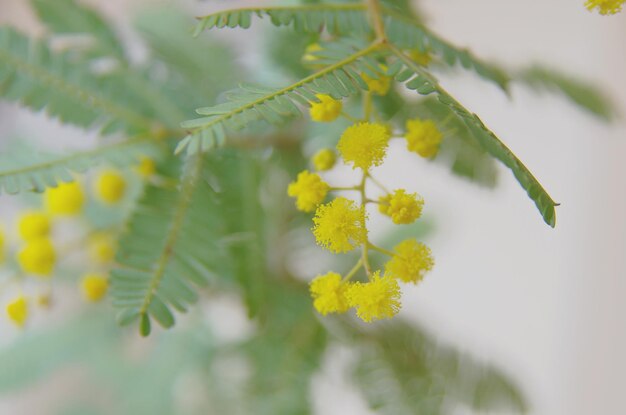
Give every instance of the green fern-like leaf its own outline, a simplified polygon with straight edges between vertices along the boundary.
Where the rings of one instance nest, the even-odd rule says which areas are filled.
[[[254,16],[260,17],[269,16],[272,24],[276,26],[291,26],[298,32],[316,34],[325,29],[332,34],[341,36],[362,37],[372,34],[368,19],[366,7],[361,4],[324,4],[284,7],[256,8],[236,9],[219,12],[200,18],[200,23],[196,26],[195,34],[213,28],[234,27],[249,28]],[[494,65],[482,61],[466,50],[459,49],[427,29],[413,17],[405,15],[394,9],[386,7],[383,11],[386,30],[389,41],[403,49],[412,49],[436,54],[448,65],[453,66],[459,63],[462,67],[473,70],[482,77],[494,82],[506,91],[509,79],[502,69]]]
[[[253,17],[263,18],[268,17],[274,26],[292,26],[297,32],[317,33],[324,29],[334,35],[359,34],[371,33],[371,29],[364,12],[365,6],[358,4],[325,4],[323,5],[311,5],[276,7],[249,8],[221,11],[199,18],[200,22],[196,27],[195,34],[214,28],[234,27],[249,28]]]
[[[280,89],[274,89],[244,84],[237,90],[227,94],[228,102],[205,108],[201,108],[196,111],[205,117],[184,122],[181,127],[190,130],[190,134],[181,141],[176,150],[177,154],[185,149],[190,154],[206,151],[223,144],[227,130],[237,131],[253,121],[264,120],[272,124],[280,124],[290,118],[301,114],[298,105],[309,106],[311,102],[317,102],[316,93],[328,94],[336,98],[346,97],[367,89],[367,85],[361,77],[360,73],[366,73],[375,79],[381,75],[377,72],[378,63],[367,56],[378,50],[377,44],[358,51],[344,51],[346,57],[291,85]]]
[[[64,53],[54,53],[42,41],[33,41],[12,29],[4,27],[0,29],[0,96],[27,106],[34,110],[45,109],[51,115],[57,117],[62,121],[85,127],[101,124],[103,133],[108,133],[122,129],[134,133],[148,130],[154,126],[154,122],[139,109],[143,107],[131,91],[127,84],[117,78],[97,77],[90,72],[88,63],[75,62]]]
[[[113,57],[124,63],[125,59],[125,53],[122,45],[108,23],[95,11],[79,4],[74,0],[31,0],[32,5],[38,16],[51,31],[57,34],[88,34],[92,41],[86,48],[88,57]]]
[[[567,75],[551,69],[538,66],[534,66],[520,72],[518,79],[522,82],[534,89],[538,91],[547,91],[561,93],[572,102],[581,108],[602,119],[608,121],[614,118],[616,110],[608,97],[607,97],[595,86],[579,80]]]
[[[121,325],[140,319],[140,333],[148,335],[151,329],[151,318],[164,327],[170,327],[175,323],[171,308],[184,313],[188,306],[197,300],[196,287],[205,286],[214,276],[214,272],[223,255],[216,243],[216,235],[221,226],[217,212],[215,192],[209,184],[208,162],[199,154],[186,163],[180,188],[167,188],[155,186],[148,186],[135,211],[121,240],[117,261],[120,265],[111,273],[113,305],[121,310],[118,318]]]
[[[16,194],[25,191],[32,191],[41,192],[47,187],[54,187],[60,182],[66,182],[74,180],[73,174],[83,172],[99,163],[105,162],[120,167],[124,167],[136,163],[140,156],[150,156],[157,159],[161,152],[159,145],[147,136],[140,136],[125,141],[100,147],[92,150],[77,152],[68,155],[48,154],[28,152],[17,152],[3,155],[0,159],[2,167],[0,171],[0,193]]]
[[[392,11],[387,11],[388,15],[385,18],[385,26],[387,34],[391,43],[402,49],[412,49],[417,50],[423,53],[427,52],[432,53],[438,56],[447,64],[451,66],[459,64],[464,68],[472,70],[482,77],[495,83],[507,92],[508,89],[509,77],[502,69],[492,64],[487,63],[475,57],[472,53],[467,50],[458,49],[448,42],[421,25],[412,20]]]
[[[450,407],[466,406],[475,410],[490,413],[504,411],[508,413],[526,413],[527,405],[523,395],[512,381],[505,374],[491,366],[478,362],[472,358],[448,346],[439,344],[423,330],[401,322],[395,322],[389,325],[381,326],[375,332],[358,330],[358,347],[359,357],[355,366],[354,379],[356,383],[363,391],[370,406],[382,414],[397,415],[421,414],[440,415],[447,414]]]
[[[553,200],[533,175],[506,145],[499,140],[483,123],[477,115],[470,112],[444,90],[435,78],[422,67],[414,62],[394,46],[389,46],[398,59],[389,66],[387,74],[394,77],[397,81],[405,83],[406,87],[417,92],[422,95],[436,94],[439,103],[447,107],[450,112],[467,127],[472,136],[483,149],[500,161],[512,171],[517,180],[534,202],[547,224],[554,228],[556,221],[555,208],[558,204]]]

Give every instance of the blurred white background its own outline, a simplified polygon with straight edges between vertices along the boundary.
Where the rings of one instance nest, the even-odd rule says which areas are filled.
[[[455,178],[443,167],[419,162],[396,145],[390,153],[393,160],[380,169],[379,178],[421,193],[427,202],[426,214],[436,220],[436,231],[429,242],[436,256],[438,265],[421,286],[406,290],[403,316],[422,322],[444,340],[502,367],[518,379],[531,400],[531,414],[551,415],[626,414],[623,392],[626,385],[626,228],[626,124],[622,118],[608,126],[579,111],[564,100],[554,96],[538,96],[520,87],[514,87],[511,101],[493,86],[470,74],[442,80],[449,91],[483,119],[528,166],[558,202],[557,227],[553,230],[543,223],[534,206],[508,171],[500,169],[500,186],[492,192]],[[517,67],[538,61],[601,85],[618,105],[622,114],[626,113],[626,13],[608,18],[585,11],[582,0],[518,1],[488,0],[419,0],[435,31],[457,44],[471,48],[479,56]],[[330,370],[320,375],[316,390],[319,414],[368,414],[356,393],[336,393],[342,382]],[[24,0],[0,0],[0,24],[9,23],[34,31],[33,18]],[[93,4],[117,20],[120,29],[132,17],[127,11],[155,1],[91,0]],[[3,106],[0,132],[23,131],[34,118],[17,112],[14,106]],[[183,3],[199,13],[246,3],[238,1],[189,1]],[[24,408],[24,394],[0,404],[0,412]],[[271,1],[248,1],[257,4],[267,4]]]

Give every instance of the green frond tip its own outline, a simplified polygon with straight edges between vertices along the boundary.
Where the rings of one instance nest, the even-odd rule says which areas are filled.
[[[148,136],[139,136],[121,142],[100,147],[95,149],[64,155],[39,153],[28,150],[20,150],[0,156],[0,193],[15,194],[26,191],[42,192],[45,188],[57,186],[58,182],[68,182],[74,180],[74,174],[83,172],[100,163],[107,163],[120,167],[127,167],[137,163],[141,156],[148,156],[159,159],[162,153],[161,145]]]
[[[120,310],[117,321],[121,324],[129,324],[139,319],[141,334],[149,335],[152,318],[165,328],[173,326],[176,320],[171,309],[184,313],[190,304],[197,302],[197,288],[207,285],[223,260],[223,253],[218,243],[218,235],[222,225],[218,214],[220,210],[215,192],[208,183],[211,162],[205,161],[204,156],[199,155],[189,159],[186,163],[180,188],[164,187],[149,184],[140,200],[121,240],[116,260],[119,265],[111,273],[111,293],[113,305]]]
[[[226,94],[227,102],[210,107],[201,108],[196,111],[205,117],[186,121],[180,125],[190,133],[179,143],[176,149],[177,154],[185,150],[189,154],[207,151],[224,144],[227,130],[234,131],[240,130],[253,121],[263,120],[271,124],[279,125],[294,117],[302,115],[299,106],[309,106],[311,102],[317,102],[316,94],[320,93],[330,95],[338,99],[354,95],[368,87],[359,74],[365,71],[377,77],[371,68],[376,62],[368,63],[367,55],[374,53],[380,46],[372,45],[356,52],[352,46],[346,45],[344,52],[346,57],[291,85],[278,89],[244,84],[238,89]]]
[[[101,77],[92,73],[89,61],[82,62],[73,60],[66,52],[53,52],[43,41],[34,41],[8,27],[1,27],[0,32],[0,97],[23,104],[35,111],[45,109],[48,114],[58,118],[62,121],[84,127],[100,125],[103,134],[124,130],[130,133],[137,133],[150,130],[153,125],[151,118],[138,111],[137,98],[122,77]]]
[[[364,12],[364,5],[358,4],[324,4],[322,5],[307,5],[297,6],[245,8],[222,11],[198,18],[200,21],[194,32],[195,36],[206,30],[217,28],[233,28],[238,27],[246,29],[250,27],[253,18],[259,18],[268,17],[274,26],[292,26],[297,32],[306,33],[318,33],[324,29],[333,35],[366,34],[371,32],[367,18]]]
[[[533,175],[506,145],[499,140],[492,131],[487,128],[477,115],[470,112],[444,90],[435,78],[422,67],[413,61],[398,49],[390,45],[390,48],[402,64],[398,65],[392,62],[391,67],[397,68],[395,79],[405,83],[408,89],[415,90],[422,95],[436,94],[440,104],[444,105],[458,119],[466,126],[477,143],[486,151],[510,169],[521,186],[535,203],[545,222],[553,228],[556,223],[556,217],[555,208],[558,204],[553,200]]]
[[[90,8],[77,3],[76,0],[31,0],[30,2],[41,21],[53,32],[59,34],[77,34],[90,36],[92,41],[80,52],[94,58],[106,56],[115,58],[122,62],[126,61],[123,46],[107,22],[96,12]]]
[[[537,91],[544,91],[560,93],[580,108],[601,119],[607,121],[611,121],[618,112],[609,98],[596,86],[577,79],[573,77],[548,68],[538,66],[534,66],[520,72],[517,79]]]
[[[393,45],[401,49],[417,50],[421,53],[431,53],[440,57],[447,65],[452,66],[459,64],[464,68],[474,71],[483,78],[493,82],[508,93],[510,78],[501,68],[493,64],[485,62],[477,58],[467,50],[458,48],[430,31],[425,27],[411,19],[399,14],[394,11],[386,9],[385,26],[388,38]]]

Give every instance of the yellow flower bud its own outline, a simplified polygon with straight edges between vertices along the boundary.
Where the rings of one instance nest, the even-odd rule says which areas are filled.
[[[139,164],[135,167],[135,171],[143,178],[148,178],[152,176],[156,171],[156,164],[152,158],[146,157],[141,157]]]
[[[44,200],[47,211],[54,215],[74,215],[80,212],[85,201],[85,197],[82,188],[78,182],[72,182],[68,183],[61,183],[55,188],[47,188],[44,196]]]
[[[320,177],[318,174],[304,170],[298,174],[297,180],[289,184],[288,189],[288,195],[296,198],[296,207],[300,210],[306,212],[312,212],[319,204],[323,202],[330,188]]]
[[[48,238],[38,238],[27,242],[24,248],[18,253],[17,258],[19,264],[24,272],[46,277],[51,275],[56,261],[56,253],[52,243]]]
[[[441,142],[443,138],[443,134],[439,130],[434,122],[430,120],[413,119],[406,122],[407,131],[405,136],[408,150],[416,153],[425,158],[432,158],[437,154]]]
[[[126,180],[118,171],[109,170],[101,173],[98,177],[96,183],[96,194],[100,200],[108,204],[114,204],[119,202],[124,197],[126,190]]]
[[[325,171],[329,170],[333,168],[336,162],[336,154],[334,150],[326,148],[319,150],[312,158],[313,165],[317,171]]]
[[[333,121],[339,117],[342,111],[343,106],[341,101],[335,99],[329,95],[323,94],[317,94],[316,97],[321,101],[317,103],[315,102],[311,102],[310,115],[312,120],[318,122],[329,122]]]
[[[22,295],[17,297],[6,306],[6,313],[8,317],[13,323],[19,327],[23,327],[28,317],[28,306],[26,298]]]
[[[105,295],[108,289],[108,280],[106,276],[99,274],[86,274],[81,281],[81,289],[84,297],[87,301],[92,302],[96,302],[102,299]]]
[[[28,212],[21,215],[18,221],[18,230],[21,237],[26,241],[39,238],[46,237],[50,234],[50,221],[49,216],[42,212],[36,212]]]

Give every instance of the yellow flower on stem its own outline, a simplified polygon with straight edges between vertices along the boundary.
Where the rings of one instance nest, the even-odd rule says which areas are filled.
[[[386,275],[381,278],[380,271],[376,271],[371,277],[370,281],[365,283],[358,282],[351,285],[347,292],[347,297],[349,305],[356,308],[357,316],[366,322],[370,322],[381,319],[390,318],[397,314],[401,307],[400,298],[401,293],[399,285],[395,279]]]
[[[48,236],[50,232],[50,219],[48,215],[42,212],[30,211],[32,212],[27,212],[21,215],[18,221],[18,231],[21,237],[26,241],[27,241]]]
[[[343,107],[342,102],[333,98],[332,96],[324,94],[317,94],[316,96],[321,102],[311,102],[311,106],[309,110],[310,114],[312,120],[318,122],[331,122],[338,118],[341,114]]]
[[[118,172],[113,170],[109,170],[101,173],[98,177],[96,183],[96,194],[100,200],[108,204],[114,204],[119,202],[125,195],[127,185],[124,176]]]
[[[615,14],[622,11],[622,8],[626,0],[586,0],[585,6],[589,11],[593,11],[596,8],[601,15],[608,15]]]
[[[47,211],[54,215],[74,215],[79,213],[84,205],[85,199],[84,193],[79,183],[77,182],[71,182],[69,183],[61,183],[55,188],[47,188],[44,197],[44,201]]]
[[[8,317],[13,323],[19,327],[23,327],[26,322],[28,318],[28,306],[27,299],[22,295],[20,295],[6,305],[6,313]]]
[[[369,90],[373,94],[383,96],[388,93],[391,85],[391,78],[380,73],[378,75],[378,79],[371,77],[365,73],[361,73],[361,76],[367,85]],[[386,72],[387,67],[381,64],[381,70]]]
[[[385,265],[385,275],[395,278],[407,283],[411,282],[415,284],[423,280],[425,273],[433,269],[434,261],[430,248],[423,244],[414,240],[406,240],[398,244],[394,249],[396,253]]]
[[[135,167],[135,171],[143,178],[148,178],[154,175],[156,171],[156,164],[154,160],[146,156],[140,158],[139,164]]]
[[[428,52],[422,52],[416,49],[413,49],[409,54],[412,60],[420,65],[425,67],[429,65],[432,60],[432,55]]]
[[[17,258],[19,264],[24,272],[46,277],[51,275],[56,262],[56,253],[52,242],[47,238],[39,238],[28,241],[22,250],[18,253]]]
[[[425,121],[418,118],[411,120],[407,120],[406,125],[407,133],[406,131],[407,148],[408,150],[416,153],[425,158],[431,158],[435,156],[439,150],[439,146],[443,138],[443,134],[439,130],[434,122],[430,120]]]
[[[81,283],[81,289],[84,297],[87,301],[92,302],[96,302],[102,299],[105,295],[108,289],[108,280],[106,276],[99,274],[95,274],[87,274],[82,278]]]
[[[311,212],[324,200],[330,188],[328,184],[323,181],[318,174],[304,170],[298,174],[297,180],[289,184],[288,189],[288,196],[296,198],[296,205],[299,210],[306,212]]]
[[[374,166],[379,166],[383,162],[387,149],[390,136],[389,130],[385,125],[374,123],[365,122],[353,125],[347,128],[342,135],[338,143],[337,148],[345,161],[352,164],[353,168],[359,168],[366,170]]]
[[[334,253],[345,253],[366,242],[367,240],[367,230],[365,226],[366,214],[364,208],[356,205],[354,201],[349,200],[343,197],[339,197],[334,200],[318,207],[313,219],[314,225],[312,230],[318,244],[323,247]]]
[[[317,276],[310,284],[310,291],[314,300],[313,305],[320,314],[325,315],[329,313],[341,313],[346,312],[349,308],[346,297],[346,292],[350,284],[342,281],[341,275],[333,272],[330,272],[324,275]]]
[[[313,165],[317,171],[325,171],[329,170],[333,168],[336,162],[336,154],[334,150],[329,148],[325,148],[320,150],[312,157],[312,161]]]
[[[424,202],[422,198],[417,196],[417,194],[407,194],[404,189],[399,189],[394,191],[394,193],[379,198],[379,211],[384,214],[390,217],[395,224],[408,224],[412,223],[421,216]]]

